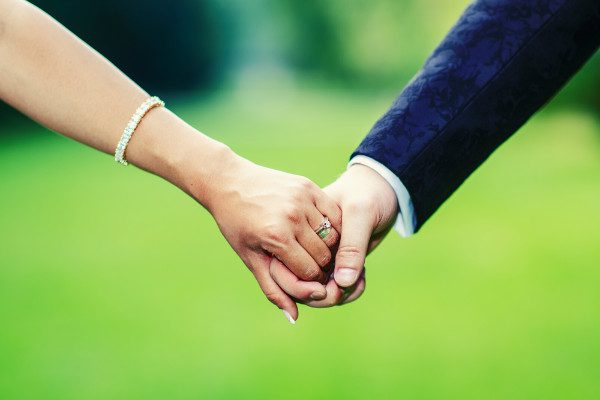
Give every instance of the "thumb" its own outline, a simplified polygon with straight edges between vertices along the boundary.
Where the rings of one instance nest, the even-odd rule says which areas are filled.
[[[341,239],[338,250],[336,254],[334,278],[337,284],[341,287],[350,287],[358,280],[364,267],[365,259],[369,243],[373,230],[373,225],[371,219],[363,209],[353,207],[349,210],[343,210]]]

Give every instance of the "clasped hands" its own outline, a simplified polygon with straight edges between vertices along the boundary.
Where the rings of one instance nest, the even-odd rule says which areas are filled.
[[[298,319],[298,303],[320,308],[349,303],[360,297],[365,289],[364,266],[366,255],[376,247],[389,231],[396,217],[398,208],[396,196],[391,186],[375,171],[364,165],[353,165],[333,183],[322,189],[306,178],[262,167],[239,156],[219,176],[219,189],[206,204],[226,239],[252,273],[269,301],[281,309],[292,324]],[[325,216],[329,219],[333,228],[325,238],[321,238],[316,231]]]

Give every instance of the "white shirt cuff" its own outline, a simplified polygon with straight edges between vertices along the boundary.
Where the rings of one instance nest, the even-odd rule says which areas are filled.
[[[416,223],[416,218],[412,201],[407,189],[398,177],[384,165],[377,161],[369,157],[361,155],[357,155],[350,160],[348,167],[356,164],[360,164],[368,167],[379,173],[390,185],[393,189],[396,195],[398,201],[399,209],[398,215],[395,223],[394,228],[401,236],[408,237],[414,234]]]

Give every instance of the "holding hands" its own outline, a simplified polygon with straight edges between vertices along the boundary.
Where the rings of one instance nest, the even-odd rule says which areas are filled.
[[[291,323],[298,318],[297,302],[318,308],[353,302],[365,289],[364,266],[366,255],[378,245],[392,227],[401,203],[404,228],[408,235],[425,222],[452,193],[502,143],[537,110],[596,52],[600,40],[598,0],[581,0],[568,2],[504,1],[500,8],[495,2],[475,1],[427,62],[354,153],[362,156],[337,180],[322,191],[308,179],[258,166],[232,152],[228,147],[200,133],[165,108],[163,102],[145,92],[109,62],[41,10],[25,0],[0,0],[0,99],[51,129],[114,156],[117,161],[126,165],[126,160],[180,187],[210,211],[227,241],[254,275],[267,298],[284,311]],[[406,186],[416,195],[414,208]],[[419,215],[412,213],[418,205]],[[501,41],[496,32],[503,32]]]
[[[323,283],[327,281],[326,268],[332,260],[331,248],[338,243],[342,217],[339,206],[315,184],[306,178],[262,167],[234,154],[222,167],[218,179],[219,184],[213,188],[205,203],[226,239],[253,274],[267,298],[295,320],[297,316],[297,307],[290,297],[319,302],[327,297],[327,292]],[[322,237],[317,232],[325,217],[331,226]],[[270,273],[271,260],[279,260],[287,266]]]
[[[0,83],[0,98],[53,130],[100,150],[115,155],[116,161],[125,165],[129,162],[161,177],[182,189],[211,212],[225,238],[254,275],[266,297],[285,312],[291,323],[298,318],[297,302],[314,307],[327,307],[352,301],[361,295],[365,287],[363,267],[366,254],[376,246],[390,228],[397,210],[397,202],[391,186],[376,172],[365,166],[354,165],[335,182],[323,190],[308,179],[259,166],[237,155],[226,146],[202,134],[164,107],[159,98],[151,97],[106,60],[42,11],[24,0],[0,0],[0,69],[3,73]]]
[[[398,202],[392,186],[377,172],[369,167],[358,164],[353,165],[338,179],[323,190],[307,178],[259,166],[241,157],[226,147],[219,145],[220,150],[215,149],[210,153],[219,155],[209,164],[218,166],[209,174],[196,172],[200,167],[192,167],[193,161],[184,163],[179,169],[185,171],[183,179],[168,179],[175,182],[207,208],[214,218],[225,238],[254,276],[267,299],[282,310],[290,322],[294,323],[298,317],[298,302],[318,309],[352,302],[362,294],[365,288],[364,266],[366,255],[376,247],[389,231],[398,213]],[[319,229],[328,221],[327,229]],[[204,143],[202,148],[206,149],[209,143]]]
[[[273,257],[270,266],[270,274],[276,286],[285,292],[287,299],[278,297],[274,303],[281,308],[296,321],[298,314],[297,306],[290,297],[296,301],[317,308],[334,306],[349,303],[360,297],[365,288],[364,266],[366,255],[376,247],[390,230],[398,212],[398,203],[394,191],[388,182],[374,170],[366,166],[357,164],[350,167],[341,177],[323,190],[339,206],[342,212],[341,237],[331,264],[325,270],[329,275],[326,284],[326,298],[314,298],[305,290],[307,283],[299,275],[294,275],[283,260]]]

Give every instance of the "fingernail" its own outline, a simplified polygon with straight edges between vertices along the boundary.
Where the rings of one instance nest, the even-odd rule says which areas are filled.
[[[325,289],[321,291],[316,291],[311,294],[310,297],[313,300],[322,300],[326,298],[327,297],[327,293]]]
[[[337,284],[344,287],[353,285],[357,278],[357,271],[349,268],[341,268],[334,272],[334,277]]]
[[[296,322],[292,317],[286,310],[282,310],[286,318],[290,323],[294,325]]]

